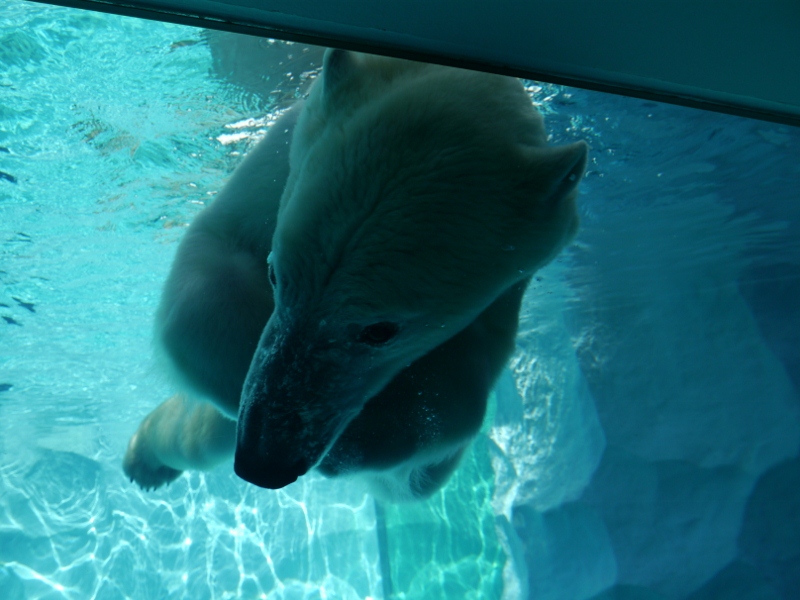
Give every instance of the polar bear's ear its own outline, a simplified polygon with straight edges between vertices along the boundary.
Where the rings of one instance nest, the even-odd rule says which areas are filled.
[[[358,68],[355,57],[352,52],[340,49],[328,49],[325,54],[323,61],[323,66],[322,75],[324,79],[324,92],[327,99],[334,97],[337,92],[345,82],[350,80]]]
[[[587,143],[582,141],[570,145],[555,147],[537,148],[533,150],[531,173],[532,177],[531,184],[541,196],[543,201],[550,203],[556,203],[573,193],[577,187],[584,173],[587,161],[588,149]]]

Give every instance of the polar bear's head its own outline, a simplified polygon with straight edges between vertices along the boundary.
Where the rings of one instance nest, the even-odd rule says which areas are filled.
[[[261,337],[245,383],[240,409],[235,469],[242,477],[263,487],[281,488],[316,465],[363,406],[402,369],[464,328],[504,291],[550,261],[577,232],[576,188],[585,167],[587,148],[583,143],[557,148],[546,146],[542,121],[517,79],[336,51],[327,52],[321,79],[314,84],[293,136],[289,178],[283,195],[269,261],[276,307]]]

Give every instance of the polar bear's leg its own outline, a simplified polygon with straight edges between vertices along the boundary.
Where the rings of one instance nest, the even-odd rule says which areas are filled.
[[[470,444],[466,443],[455,450],[450,449],[448,453],[442,457],[436,458],[429,458],[430,462],[418,464],[403,464],[393,469],[382,471],[367,472],[363,476],[372,495],[385,502],[399,503],[427,499],[444,486],[447,481],[458,466],[463,455]]]
[[[237,417],[242,387],[261,334],[273,309],[273,292],[269,281],[267,260],[281,196],[289,171],[288,159],[289,143],[302,102],[284,114],[270,129],[268,134],[247,156],[217,197],[194,221],[181,242],[164,288],[156,320],[156,340],[177,379],[192,395],[211,401],[224,413],[233,419]]]
[[[164,402],[146,417],[129,443],[124,462],[125,473],[142,487],[153,488],[173,480],[185,469],[209,469],[232,456],[241,390],[262,331],[273,309],[272,289],[269,281],[267,260],[281,196],[289,172],[288,155],[294,127],[303,105],[301,100],[280,117],[263,140],[249,153],[211,204],[197,216],[181,242],[164,288],[156,320],[155,337],[162,361],[178,383],[192,397],[177,395]]]
[[[143,420],[137,431],[130,440],[123,464],[126,475],[145,489],[156,488],[177,478],[184,469],[208,470],[231,457],[235,448],[236,422],[225,417],[211,403],[194,401],[181,394],[177,394],[161,404]]]
[[[424,499],[429,497],[441,488],[447,481],[459,464],[467,445],[463,445],[458,451],[446,458],[438,462],[418,467],[411,472],[408,481],[409,490],[414,499]]]
[[[163,293],[156,324],[156,337],[178,379],[193,396],[208,399],[231,418],[236,419],[242,387],[261,333],[273,308],[272,293],[267,274],[266,256],[260,260],[250,252],[235,248],[231,243],[196,227],[185,235]]]
[[[180,249],[164,292],[157,322],[157,337],[177,376],[192,393],[193,399],[179,393],[165,401],[145,418],[130,441],[123,463],[124,473],[143,488],[156,488],[175,479],[184,470],[207,470],[232,457],[236,438],[236,417],[241,387],[260,333],[272,310],[272,299],[266,270],[252,254],[231,247],[197,227],[187,235]],[[198,396],[209,401],[194,400]]]

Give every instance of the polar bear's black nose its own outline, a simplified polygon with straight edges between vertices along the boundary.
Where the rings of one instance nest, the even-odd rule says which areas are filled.
[[[258,486],[271,489],[279,489],[294,482],[314,465],[308,459],[308,442],[304,442],[302,421],[298,415],[290,412],[281,414],[272,404],[262,401],[249,403],[243,403],[237,428],[237,441],[234,459],[234,471],[241,478]]]
[[[293,460],[289,457],[268,457],[260,456],[256,453],[250,453],[237,449],[234,462],[234,471],[242,479],[260,487],[271,489],[280,489],[294,482],[308,471],[308,465],[304,459]]]

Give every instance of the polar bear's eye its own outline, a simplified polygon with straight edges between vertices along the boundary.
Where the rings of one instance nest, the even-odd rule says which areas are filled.
[[[277,288],[277,280],[274,269],[273,260],[273,253],[271,250],[268,255],[266,260],[268,267],[268,277],[271,284],[273,288]]]
[[[383,345],[392,339],[399,332],[399,327],[396,323],[388,322],[380,322],[364,327],[358,334],[358,341],[364,343],[375,346]]]
[[[275,274],[274,267],[272,264],[268,264],[268,274],[269,280],[273,288],[277,288],[277,279]]]

